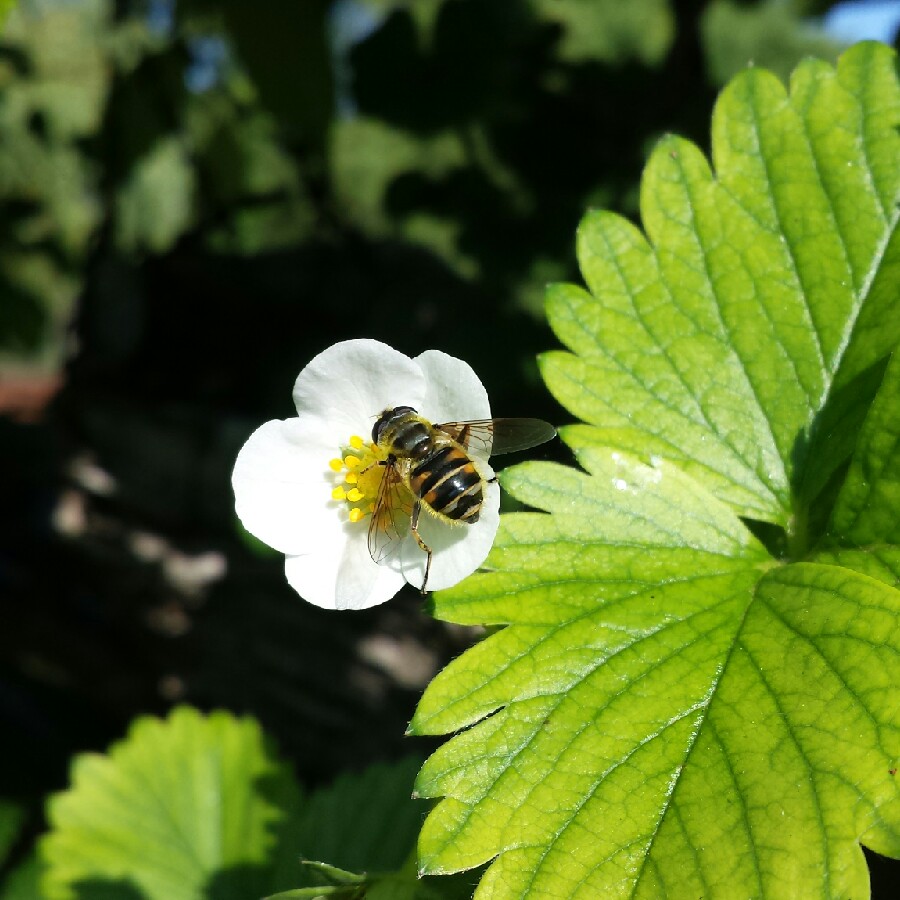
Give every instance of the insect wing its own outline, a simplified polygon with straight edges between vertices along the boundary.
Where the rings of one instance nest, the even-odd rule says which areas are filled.
[[[412,506],[412,500],[402,480],[398,467],[393,463],[389,463],[385,469],[374,508],[368,532],[368,547],[371,558],[377,563],[382,563],[396,556],[409,529],[409,523]]]
[[[543,420],[532,418],[495,418],[492,419],[445,423],[434,427],[447,435],[466,450],[472,450],[487,457],[527,449],[551,440],[556,434],[555,428]]]

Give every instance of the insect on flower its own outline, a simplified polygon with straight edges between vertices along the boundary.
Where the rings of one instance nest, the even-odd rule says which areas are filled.
[[[407,405],[384,410],[373,427],[372,440],[385,455],[386,459],[370,464],[385,467],[368,532],[368,548],[374,562],[380,564],[394,555],[402,544],[404,524],[408,517],[410,529],[418,545],[428,555],[420,593],[426,593],[433,552],[420,535],[418,525],[422,511],[450,524],[475,524],[479,519],[487,481],[494,482],[497,477],[485,478],[469,454],[470,449],[477,447],[485,457],[531,448],[553,438],[557,432],[550,424],[538,419],[524,418],[504,418],[432,424]]]
[[[303,368],[292,391],[298,416],[264,423],[248,438],[238,454],[232,478],[238,517],[247,531],[284,554],[287,581],[308,601],[328,609],[362,609],[388,600],[407,582],[423,591],[449,588],[476,570],[487,556],[499,526],[499,488],[488,460],[490,455],[533,446],[554,436],[553,426],[535,419],[493,419],[484,387],[467,363],[434,349],[411,358],[375,340],[350,340],[328,347]]]

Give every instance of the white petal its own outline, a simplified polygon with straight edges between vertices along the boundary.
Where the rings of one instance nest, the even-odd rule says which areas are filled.
[[[354,433],[367,440],[378,416],[384,409],[400,405],[408,405],[418,409],[425,392],[422,370],[414,361],[384,343],[369,339],[357,339],[335,344],[316,356],[301,372],[296,381],[293,392],[294,401],[300,417],[313,416],[337,430],[344,441]]]
[[[341,541],[341,520],[330,496],[335,474],[328,468],[328,461],[338,455],[341,448],[332,444],[315,422],[291,419],[267,421],[253,433],[239,452],[232,477],[237,514],[246,529],[269,546],[288,554],[309,553],[326,542]]]
[[[419,521],[419,532],[423,540],[434,552],[426,590],[441,590],[456,584],[475,571],[484,561],[494,541],[499,524],[500,493],[498,483],[487,483],[479,520],[471,524],[451,524],[423,511]],[[408,582],[417,588],[422,587],[427,557],[411,536],[404,544],[401,556],[401,565],[404,576]],[[484,465],[479,465],[479,469],[488,477],[493,477],[493,473]]]
[[[490,405],[486,390],[472,368],[463,361],[437,350],[427,350],[415,358],[425,378],[426,387],[422,407],[416,407],[424,417],[435,423],[491,418]]]
[[[288,582],[306,601],[323,608],[336,610],[363,609],[385,602],[395,595],[405,583],[403,576],[386,567],[375,565],[368,553],[365,537],[366,532],[365,523],[360,523],[360,537],[351,537],[338,544],[329,544],[314,555],[288,556],[285,562],[285,571]]]

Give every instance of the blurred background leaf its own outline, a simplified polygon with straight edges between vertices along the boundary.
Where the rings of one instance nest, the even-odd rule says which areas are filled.
[[[128,893],[151,900],[185,900],[206,894],[217,879],[224,884],[215,897],[259,897],[272,887],[271,864],[284,823],[300,804],[299,791],[286,767],[265,744],[256,722],[219,712],[206,717],[187,707],[178,707],[166,721],[144,716],[134,723],[126,739],[113,746],[107,755],[82,754],[73,761],[71,789],[51,797],[48,814],[52,831],[42,840],[40,850],[47,867],[41,890],[49,898],[101,897],[100,883],[128,885]]]
[[[206,716],[180,705],[165,720],[143,716],[133,723],[128,735],[104,753],[79,754],[73,762],[69,789],[49,798],[50,832],[40,841],[40,864],[30,859],[7,888],[20,889],[41,865],[41,886],[31,881],[37,897],[89,900],[174,900],[206,896],[220,900],[245,900],[295,888],[383,881],[382,897],[462,897],[471,893],[472,878],[420,880],[411,860],[423,812],[410,794],[421,760],[414,756],[341,776],[330,785],[308,793],[300,787],[254,720],[218,711]],[[0,805],[0,852],[18,828],[21,809]]]

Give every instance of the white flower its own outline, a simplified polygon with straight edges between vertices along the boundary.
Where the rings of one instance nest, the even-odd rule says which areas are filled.
[[[432,423],[490,418],[490,407],[485,389],[468,363],[432,349],[412,359],[376,340],[352,340],[336,344],[315,357],[299,374],[292,393],[299,417],[266,422],[251,435],[239,453],[232,478],[237,514],[246,529],[265,543],[286,554],[286,580],[309,602],[328,609],[362,609],[387,601],[407,582],[420,588],[424,578],[426,555],[406,525],[400,552],[381,566],[373,561],[368,550],[369,511],[384,472],[371,442],[372,427],[385,409],[408,405]],[[499,489],[496,483],[487,483],[479,520],[472,524],[450,524],[424,512],[418,526],[423,540],[434,551],[427,589],[442,589],[457,583],[481,565],[493,542],[499,522]],[[486,459],[472,448],[468,453],[485,479],[494,477]]]

